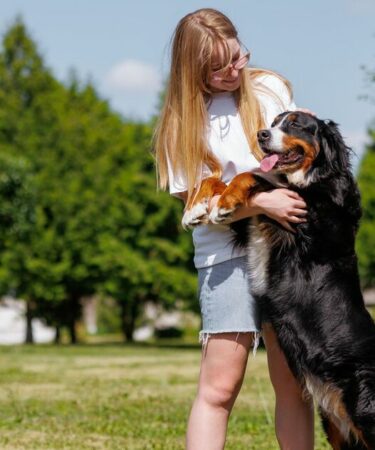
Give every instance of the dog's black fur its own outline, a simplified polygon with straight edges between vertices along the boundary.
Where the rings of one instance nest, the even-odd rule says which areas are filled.
[[[279,127],[282,133],[298,143],[304,142],[317,146],[317,152],[302,177],[295,181],[288,176],[290,168],[281,166],[273,170],[289,181],[288,188],[296,191],[306,200],[308,211],[307,222],[296,225],[294,234],[287,231],[278,224],[265,216],[259,216],[255,225],[253,219],[250,231],[250,240],[256,226],[266,245],[268,254],[263,291],[254,293],[275,330],[281,347],[285,354],[291,370],[307,392],[315,396],[330,443],[336,449],[375,449],[375,324],[365,307],[360,287],[355,250],[355,237],[361,213],[359,191],[350,169],[349,152],[339,132],[336,124],[331,121],[323,121],[305,113],[293,112],[293,120],[288,120],[288,113],[284,113],[276,119],[272,127]],[[234,225],[238,241],[243,243],[249,238],[241,224]],[[273,153],[272,147],[260,132],[259,137],[260,145],[265,153]],[[258,183],[255,189],[270,189],[271,185],[260,176],[256,176]],[[256,267],[251,270],[250,278],[256,276]],[[301,146],[296,152],[303,153]]]

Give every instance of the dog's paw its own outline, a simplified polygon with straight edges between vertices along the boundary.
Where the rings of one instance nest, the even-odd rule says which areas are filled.
[[[212,210],[209,216],[209,221],[215,224],[225,224],[231,222],[231,220],[236,209],[237,208],[226,208],[215,206]]]
[[[182,218],[182,225],[184,229],[192,228],[199,225],[203,224],[208,223],[208,203],[209,205],[208,199],[196,204],[190,209],[186,210]]]

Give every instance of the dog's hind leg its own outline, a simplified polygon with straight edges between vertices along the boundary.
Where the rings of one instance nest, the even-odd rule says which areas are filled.
[[[334,450],[369,450],[373,447],[368,447],[364,445],[361,441],[356,438],[350,433],[348,437],[344,437],[342,433],[333,421],[320,409],[319,410],[324,430],[326,434],[329,443]]]
[[[368,420],[364,423],[363,424],[362,429],[361,436],[363,440],[366,444],[367,445],[366,449],[373,450],[375,450],[375,423],[373,415],[372,414],[371,420]]]
[[[375,375],[374,370],[367,372],[364,370],[360,373],[360,377],[358,385],[352,383],[352,391],[348,391],[346,396],[347,408],[351,413],[353,423],[353,427],[352,431],[366,444],[369,450],[375,450]],[[358,392],[358,396],[354,395]]]
[[[343,445],[345,444],[345,440],[339,430],[333,422],[319,409],[319,411],[321,418],[324,430],[326,434],[328,441],[334,450],[343,450]]]

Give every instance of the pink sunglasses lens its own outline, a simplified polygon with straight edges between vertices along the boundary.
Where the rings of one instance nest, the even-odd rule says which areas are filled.
[[[244,68],[247,64],[249,60],[250,56],[251,55],[247,54],[242,57],[234,64],[234,68],[237,70]]]
[[[226,69],[222,69],[213,73],[212,72],[211,79],[214,81],[221,81],[232,68],[236,70],[240,70],[246,66],[250,58],[250,53],[247,53],[232,65],[231,65]]]

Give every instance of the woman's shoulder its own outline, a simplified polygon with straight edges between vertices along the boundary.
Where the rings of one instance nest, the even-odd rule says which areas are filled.
[[[264,86],[268,88],[278,90],[283,89],[287,89],[292,91],[291,83],[287,79],[277,72],[266,69],[258,68],[250,68],[249,73],[251,79],[255,87]]]
[[[258,96],[264,100],[276,97],[285,106],[290,104],[293,100],[293,93],[291,85],[289,81],[281,75],[273,71],[256,68],[257,69],[251,68],[249,74],[254,88]]]

